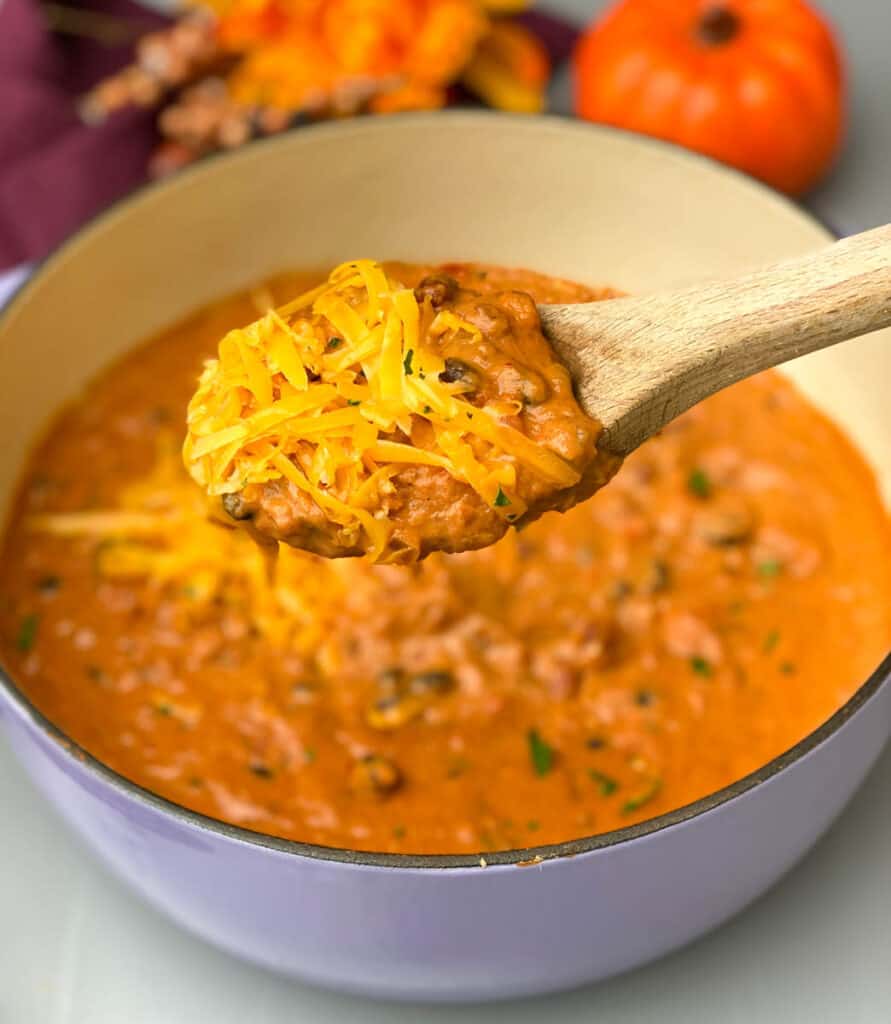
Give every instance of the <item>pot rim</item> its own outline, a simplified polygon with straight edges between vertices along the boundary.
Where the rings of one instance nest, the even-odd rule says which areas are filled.
[[[574,856],[621,845],[685,823],[739,797],[781,773],[831,738],[891,681],[891,651],[849,700],[818,728],[761,768],[705,797],[661,815],[623,828],[554,844],[474,854],[423,854],[379,853],[324,846],[277,837],[233,825],[189,809],[136,784],[95,758],[43,715],[18,687],[9,672],[0,664],[0,691],[25,721],[61,748],[75,763],[126,796],[184,824],[244,844],[298,857],[372,868],[453,869],[519,865]],[[683,162],[704,164],[818,224],[819,220],[788,197],[740,171],[666,141],[609,126],[576,121],[552,115],[509,115],[487,111],[459,110],[430,113],[401,113],[378,119],[355,119],[302,127],[299,131],[259,140],[239,151],[216,154],[178,172],[173,178],[145,184],[119,199],[87,221],[43,259],[34,263],[29,277],[19,285],[0,310],[0,327],[24,295],[39,284],[40,276],[68,253],[70,249],[101,229],[105,222],[125,215],[129,206],[150,200],[155,194],[175,188],[196,175],[211,174],[217,161],[248,161],[262,156],[263,151],[300,143],[309,144],[320,134],[379,132],[408,121],[439,123],[490,120],[499,124],[508,118],[530,125],[533,131],[585,132],[620,137],[645,149],[654,149]],[[824,224],[827,235],[835,235]]]

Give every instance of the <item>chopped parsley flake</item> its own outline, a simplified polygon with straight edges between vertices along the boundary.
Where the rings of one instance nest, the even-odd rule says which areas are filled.
[[[600,794],[605,797],[612,795],[619,787],[619,783],[612,777],[594,769],[590,769],[589,774],[590,778],[597,784]]]
[[[642,807],[650,801],[658,794],[662,787],[662,782],[661,778],[654,778],[649,782],[645,788],[635,795],[629,798],[622,806],[623,813],[633,813]]]
[[[758,574],[764,578],[773,578],[779,575],[782,570],[782,564],[777,560],[773,559],[769,559],[758,564],[757,568]]]
[[[347,399],[347,405],[355,407],[360,405],[360,401],[359,400],[355,400]]]
[[[527,737],[531,762],[536,775],[541,776],[547,775],[552,770],[554,759],[554,750],[540,735],[535,728],[529,730]]]
[[[706,677],[712,676],[712,667],[710,663],[706,658],[697,655],[690,659],[690,664],[693,671],[697,674]]]
[[[406,376],[412,375],[413,371],[412,368],[413,356],[414,354],[412,349],[408,349],[403,360],[403,365]]]
[[[493,503],[497,507],[502,507],[509,506],[511,503],[508,497],[504,493],[500,485],[499,484],[498,490]]]
[[[343,339],[339,337],[332,337],[328,339],[327,346],[327,351],[332,351],[340,347],[343,343]]]
[[[775,649],[780,639],[780,635],[779,631],[774,629],[769,632],[766,637],[763,646],[763,650],[765,653],[769,653]]]
[[[16,643],[17,650],[24,653],[31,650],[35,642],[39,621],[39,617],[35,614],[29,614],[22,619]]]
[[[710,479],[706,473],[701,468],[697,468],[691,471],[687,481],[687,487],[690,493],[701,499],[705,499],[709,497],[712,491],[712,487]]]

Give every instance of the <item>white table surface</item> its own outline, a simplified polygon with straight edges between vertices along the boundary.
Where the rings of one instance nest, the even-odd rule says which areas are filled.
[[[554,997],[486,1007],[432,1008],[378,1004],[308,989],[241,964],[183,934],[106,875],[80,848],[34,791],[0,739],[0,1024],[354,1024],[412,1024],[419,1021],[536,1024],[582,1022],[609,1024],[885,1024],[891,1023],[891,749],[887,750],[858,796],[830,833],[788,877],[740,917],[685,950],[651,966],[594,987]],[[846,154],[833,177],[812,199],[811,206],[827,221],[846,233],[891,219],[891,59],[891,5],[885,0],[823,0],[844,34],[854,70],[851,134]],[[588,0],[563,0],[550,6],[581,17],[605,5]]]

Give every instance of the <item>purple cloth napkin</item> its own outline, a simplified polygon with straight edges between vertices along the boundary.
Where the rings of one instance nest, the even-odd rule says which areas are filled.
[[[88,127],[80,122],[75,107],[76,99],[99,80],[127,63],[132,58],[132,44],[111,47],[89,39],[50,31],[38,0],[0,0],[0,269],[41,258],[88,218],[145,180],[148,157],[158,141],[154,128],[155,112],[129,110],[118,113],[101,125]],[[577,33],[568,23],[540,12],[524,14],[525,24],[540,36],[556,65],[567,58]],[[162,26],[165,20],[126,0],[60,0],[79,9],[109,15],[142,31]]]
[[[75,109],[76,98],[95,82],[128,62],[133,52],[130,45],[110,48],[92,40],[50,32],[37,0],[2,0],[0,7],[0,269],[42,257],[78,225],[144,179],[147,157],[156,143],[153,113],[126,111],[100,126],[88,128],[81,123]],[[104,12],[132,23],[135,29],[144,30],[162,25],[164,20],[125,0],[88,0],[80,9]]]

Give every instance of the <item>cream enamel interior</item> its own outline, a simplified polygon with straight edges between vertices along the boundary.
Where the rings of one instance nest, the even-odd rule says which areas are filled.
[[[579,280],[639,292],[738,271],[826,244],[829,233],[793,204],[735,173],[667,146],[606,129],[557,120],[476,113],[439,113],[347,122],[296,132],[208,163],[121,203],[59,250],[12,303],[0,321],[0,376],[6,384],[0,417],[4,443],[0,457],[0,489],[7,500],[30,443],[54,409],[106,363],[139,340],[204,303],[283,268],[326,266],[354,256],[414,260],[471,259],[530,268]],[[891,407],[886,396],[891,374],[891,337],[882,332],[798,361],[788,369],[807,393],[847,429],[882,476],[886,498],[891,498]]]

